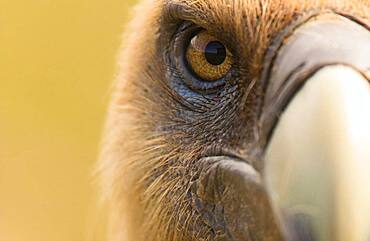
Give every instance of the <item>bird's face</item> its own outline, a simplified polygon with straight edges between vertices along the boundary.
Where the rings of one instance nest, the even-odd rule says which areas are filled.
[[[111,105],[101,166],[107,193],[112,201],[113,239],[122,240],[184,241],[188,240],[303,241],[370,241],[370,235],[370,10],[368,0],[316,0],[147,0],[136,9],[137,16],[128,30],[115,94]]]

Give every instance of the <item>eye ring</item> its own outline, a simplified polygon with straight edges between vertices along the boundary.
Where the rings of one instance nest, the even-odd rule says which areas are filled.
[[[190,67],[186,57],[187,51],[188,46],[191,44],[191,40],[201,32],[206,32],[206,30],[200,27],[189,22],[187,22],[179,29],[174,39],[173,50],[170,58],[175,65],[177,76],[182,78],[181,79],[186,85],[186,86],[195,91],[205,93],[213,93],[217,91],[225,85],[227,80],[231,78],[233,74],[233,65],[231,66],[229,71],[223,76],[217,79],[216,78],[210,81],[203,79]]]

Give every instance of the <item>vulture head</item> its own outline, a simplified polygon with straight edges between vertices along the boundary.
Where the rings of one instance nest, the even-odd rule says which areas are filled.
[[[136,8],[136,15],[124,36],[124,45],[120,57],[120,66],[109,111],[100,166],[104,195],[111,202],[110,240],[128,241],[370,241],[370,2],[365,0],[145,0]]]

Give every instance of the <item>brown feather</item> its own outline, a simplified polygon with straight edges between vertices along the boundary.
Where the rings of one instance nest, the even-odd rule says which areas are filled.
[[[244,65],[245,73],[255,80],[260,76],[266,51],[276,35],[297,17],[310,11],[327,10],[348,13],[364,18],[368,17],[370,4],[369,0],[193,0],[145,0],[135,9],[134,16],[123,38],[123,47],[120,55],[119,70],[109,110],[99,168],[104,196],[109,201],[111,211],[110,240],[123,241],[161,241],[212,240],[212,233],[200,216],[192,208],[191,198],[187,195],[193,180],[197,179],[202,168],[196,160],[207,147],[207,142],[196,133],[189,137],[185,127],[183,132],[170,126],[199,125],[200,130],[206,128],[202,123],[188,122],[177,115],[177,96],[165,82],[166,65],[158,56],[158,40],[163,34],[164,25],[171,21],[163,20],[169,5],[178,7],[183,12],[181,18],[192,21],[218,35],[225,32],[243,47]],[[251,81],[250,95],[255,97],[263,94],[253,86],[259,83]],[[254,117],[254,108],[250,108],[248,116]]]

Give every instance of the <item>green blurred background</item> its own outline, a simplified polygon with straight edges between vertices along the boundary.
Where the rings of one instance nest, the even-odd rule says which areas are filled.
[[[63,241],[104,240],[104,232],[105,220],[104,209],[98,210],[96,190],[92,171],[97,159],[99,141],[109,94],[109,88],[115,75],[116,58],[124,23],[130,15],[128,9],[135,1],[125,0],[0,0],[0,241]]]

